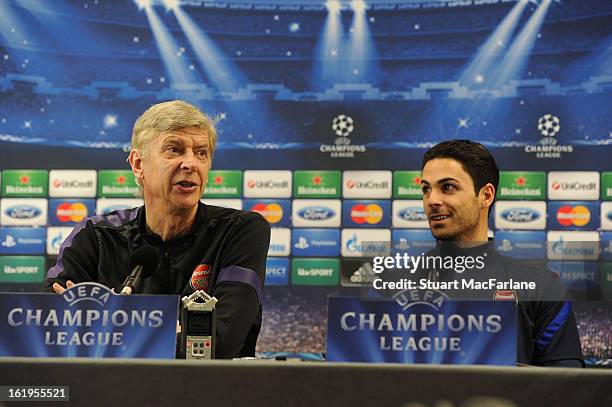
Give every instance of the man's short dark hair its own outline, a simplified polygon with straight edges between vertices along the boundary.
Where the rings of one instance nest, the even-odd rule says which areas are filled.
[[[475,194],[479,193],[480,189],[488,183],[492,184],[497,192],[499,181],[499,170],[494,158],[488,149],[482,144],[468,140],[449,140],[437,144],[428,150],[425,154],[422,161],[422,169],[428,161],[438,158],[449,158],[458,161],[470,176],[474,184]]]

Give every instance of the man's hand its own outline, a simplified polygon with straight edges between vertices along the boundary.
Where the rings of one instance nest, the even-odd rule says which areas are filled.
[[[59,283],[54,283],[52,286],[53,290],[58,294],[62,294],[65,290],[70,288],[74,286],[76,284],[69,280],[66,283],[66,288],[62,287]]]

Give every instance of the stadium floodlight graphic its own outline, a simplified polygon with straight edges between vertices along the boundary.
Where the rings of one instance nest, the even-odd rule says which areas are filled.
[[[232,62],[223,52],[197,25],[193,20],[178,4],[176,0],[170,0],[170,4],[173,11],[195,54],[196,58],[204,70],[208,79],[212,85],[216,87],[222,92],[229,92],[234,91],[245,82],[244,76]]]
[[[481,84],[486,87],[489,80],[493,78],[492,71],[496,68],[504,51],[507,47],[523,12],[530,0],[519,0],[516,4],[480,48],[459,78],[459,83],[468,85]]]
[[[319,36],[319,41],[315,50],[312,84],[312,88],[323,87],[327,87],[341,81],[343,71],[341,57],[343,50],[343,24],[341,16],[341,12],[342,4],[337,0],[328,0],[326,4],[327,14],[323,28]]]
[[[500,65],[500,69],[495,75],[495,83],[501,86],[505,84],[510,80],[519,78],[526,66],[536,41],[540,36],[540,28],[541,28],[552,1],[553,0],[542,0],[535,11],[511,45]]]
[[[376,74],[375,66],[378,60],[375,50],[375,44],[370,32],[367,19],[367,4],[362,0],[352,0],[351,7],[353,11],[353,17],[349,34],[349,44],[347,48],[350,49],[350,56],[348,64],[350,71],[346,77],[352,82],[366,83],[371,75]]]
[[[171,33],[159,17],[154,9],[150,0],[135,0],[136,4],[145,12],[148,20],[165,67],[170,77],[172,85],[193,83],[195,80],[195,75],[188,69],[187,64],[177,57],[182,55],[180,48]],[[164,81],[161,77],[159,81]]]

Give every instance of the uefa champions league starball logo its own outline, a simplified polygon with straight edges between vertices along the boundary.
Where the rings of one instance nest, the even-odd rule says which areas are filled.
[[[551,114],[547,114],[539,118],[537,127],[539,132],[545,137],[553,137],[560,132],[560,120],[558,117]]]
[[[341,114],[334,118],[332,122],[332,129],[338,137],[347,137],[353,132],[354,128],[354,122],[351,117],[344,114]]]
[[[333,118],[331,125],[332,134],[335,136],[334,144],[324,144],[320,145],[320,153],[329,153],[332,158],[355,158],[358,153],[366,153],[366,146],[363,144],[352,144],[352,140],[348,137],[355,132],[355,123],[352,117],[345,114],[340,114]]]
[[[537,122],[537,129],[542,137],[539,142],[539,144],[527,144],[524,148],[525,152],[529,154],[534,154],[536,158],[551,159],[561,159],[563,154],[568,154],[573,152],[573,145],[569,144],[560,144],[556,138],[561,129],[559,117],[549,113],[540,117]]]

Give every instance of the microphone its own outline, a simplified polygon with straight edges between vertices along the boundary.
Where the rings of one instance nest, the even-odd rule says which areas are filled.
[[[141,280],[151,277],[157,268],[159,261],[158,252],[153,247],[145,245],[136,250],[130,257],[129,268],[132,270],[130,274],[124,282],[121,288],[120,295],[130,295],[134,293],[135,287],[139,284]]]

